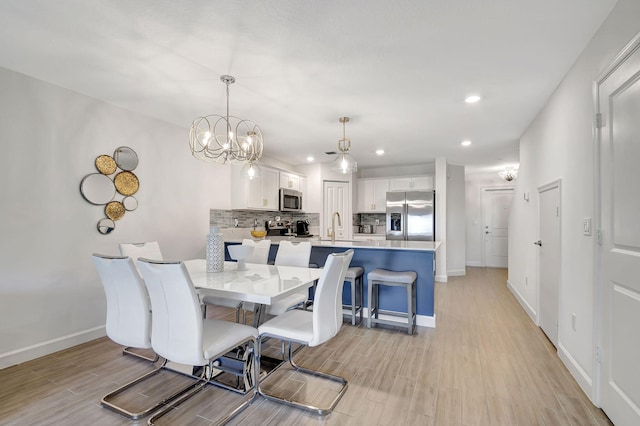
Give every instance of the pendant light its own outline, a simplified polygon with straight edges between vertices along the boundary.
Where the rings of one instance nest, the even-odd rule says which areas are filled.
[[[259,126],[250,120],[245,120],[229,115],[229,86],[236,81],[233,76],[223,75],[219,78],[226,86],[226,115],[222,116],[214,114],[196,118],[192,123],[189,140],[191,152],[194,157],[207,162],[230,163],[241,163],[248,164],[249,168],[262,158],[263,150],[263,137]]]
[[[337,172],[345,174],[349,173],[353,173],[357,171],[357,163],[349,153],[351,146],[350,138],[346,138],[346,123],[350,121],[349,117],[340,117],[339,122],[343,124],[343,138],[339,140],[338,145],[339,152],[331,167],[331,170]]]
[[[517,178],[518,172],[518,170],[511,167],[507,167],[502,171],[498,173],[500,177],[504,180],[508,182],[510,182]]]

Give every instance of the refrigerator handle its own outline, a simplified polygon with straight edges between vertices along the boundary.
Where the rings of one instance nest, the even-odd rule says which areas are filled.
[[[408,240],[408,204],[404,203],[406,204],[403,204],[403,212],[402,216],[403,224],[403,240]]]

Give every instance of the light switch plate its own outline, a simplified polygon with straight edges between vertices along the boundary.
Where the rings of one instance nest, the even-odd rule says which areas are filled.
[[[591,218],[589,217],[585,217],[583,223],[583,235],[588,236],[590,236],[592,233]]]

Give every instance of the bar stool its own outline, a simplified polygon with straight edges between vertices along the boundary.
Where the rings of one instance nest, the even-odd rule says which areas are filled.
[[[367,274],[368,282],[368,291],[369,311],[367,327],[371,328],[372,324],[379,323],[390,325],[399,325],[394,321],[379,319],[379,285],[399,287],[405,287],[407,296],[407,314],[390,311],[382,311],[386,314],[395,316],[406,317],[408,321],[407,329],[409,335],[413,334],[413,328],[416,323],[416,284],[417,274],[413,271],[390,271],[382,269],[375,269]]]
[[[351,309],[351,319],[352,325],[356,325],[356,315],[359,311],[360,317],[360,323],[362,323],[363,317],[363,280],[364,268],[356,266],[354,267],[349,267],[345,275],[345,283],[348,282],[351,287],[351,305],[342,305],[343,309]]]

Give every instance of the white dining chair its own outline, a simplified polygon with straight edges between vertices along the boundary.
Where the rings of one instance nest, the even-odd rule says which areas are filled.
[[[107,304],[106,321],[105,325],[107,336],[113,341],[124,346],[123,353],[137,356],[153,362],[158,361],[158,356],[151,358],[132,352],[130,348],[151,349],[151,307],[148,294],[143,282],[131,258],[124,256],[110,256],[94,253],[92,259],[104,288]],[[150,376],[156,374],[160,369],[156,369],[108,394],[101,399],[101,404],[133,420],[142,417],[157,408],[159,404],[135,412],[111,402],[115,396]]]
[[[346,391],[348,384],[344,378],[305,368],[296,365],[293,359],[292,342],[312,347],[322,344],[336,335],[343,324],[342,305],[342,292],[345,275],[353,255],[352,249],[342,253],[333,253],[328,256],[316,290],[313,311],[297,310],[290,310],[270,320],[259,326],[257,368],[260,368],[260,357],[261,343],[264,338],[271,337],[287,341],[289,345],[288,360],[297,373],[309,374],[336,382],[342,385],[336,396],[328,407],[318,407],[296,401],[289,397],[285,397],[266,392],[261,388],[262,384],[258,382],[258,393],[268,399],[314,412],[320,415],[326,415],[332,411]],[[274,376],[269,376],[266,380]]]
[[[119,249],[121,256],[128,256],[135,260],[141,257],[149,259],[159,260],[163,260],[163,256],[158,241],[151,241],[150,242],[132,243],[119,243]]]
[[[243,320],[242,322],[246,324],[246,311],[253,311],[253,304],[249,304],[246,308],[243,303],[232,299],[222,297],[207,295],[202,296],[202,302],[204,305],[204,315],[206,318],[208,305],[214,305],[234,308],[236,315],[236,322],[240,322],[240,313],[243,312]],[[246,263],[263,264],[267,264],[271,242],[270,240],[261,240],[257,242],[250,239],[243,239],[242,244],[254,247],[253,252],[249,255],[245,261]]]
[[[183,390],[180,397],[167,404],[165,408],[155,413],[149,420],[148,424],[152,425],[158,419],[202,389],[211,381],[214,368],[214,362],[227,353],[240,347],[244,347],[243,370],[240,374],[244,383],[244,394],[253,389],[254,397],[257,391],[256,382],[255,355],[257,330],[249,326],[226,321],[202,318],[197,294],[184,263],[159,261],[141,258],[137,261],[151,300],[152,314],[152,324],[151,341],[153,349],[161,356],[170,361],[191,366],[203,367],[200,375],[194,383]],[[252,402],[254,398],[248,398],[224,417],[223,423],[229,420]],[[237,389],[212,382],[218,386],[233,390]],[[216,364],[215,369],[223,368]]]
[[[253,246],[254,250],[250,256],[246,260],[247,263],[262,264],[267,264],[271,245],[271,240],[265,240],[255,241],[251,239],[243,239],[242,244],[245,245]]]
[[[286,240],[280,242],[274,264],[277,266],[309,267],[310,258],[312,246],[309,241],[294,243]],[[279,315],[291,309],[298,307],[305,307],[308,300],[308,289],[304,288],[293,294],[277,300],[272,304],[268,306],[266,313],[270,315]]]

